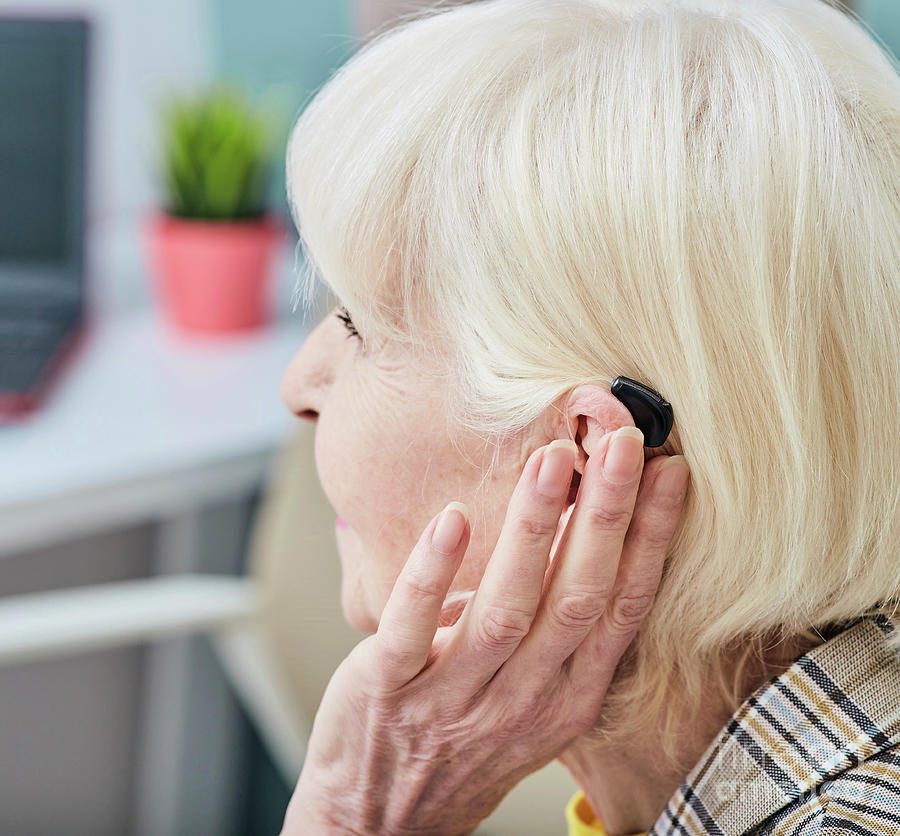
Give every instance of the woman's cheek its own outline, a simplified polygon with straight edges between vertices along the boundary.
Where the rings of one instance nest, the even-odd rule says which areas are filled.
[[[377,629],[381,609],[374,610],[368,600],[369,596],[360,576],[358,565],[351,568],[345,566],[343,570],[341,590],[341,598],[342,608],[346,621],[355,629],[365,633],[374,633]]]
[[[326,432],[320,415],[315,427],[314,446],[314,459],[318,478],[323,489],[330,501],[331,497],[327,484],[329,476],[327,466]]]
[[[338,435],[328,419],[328,413],[323,411],[316,426],[314,449],[314,457],[318,477],[324,493],[336,512],[342,516],[347,516],[349,511],[344,494],[347,486],[341,484],[342,479],[347,479],[340,474],[353,474],[353,469],[347,469],[343,460],[344,451],[339,443]]]

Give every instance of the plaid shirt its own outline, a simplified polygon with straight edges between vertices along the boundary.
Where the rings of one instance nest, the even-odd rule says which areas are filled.
[[[863,617],[831,639],[798,658],[793,665],[746,700],[693,768],[647,836],[718,834],[725,836],[777,836],[900,835],[900,656],[892,652],[883,641],[895,628],[883,617]]]

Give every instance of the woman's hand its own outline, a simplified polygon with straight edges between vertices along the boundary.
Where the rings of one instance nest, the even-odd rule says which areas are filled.
[[[548,560],[568,494],[574,463],[574,443],[557,442],[532,453],[512,497],[500,536],[480,585],[454,625],[439,627],[443,602],[468,545],[470,530],[460,510],[450,509],[431,521],[404,566],[381,617],[377,633],[359,643],[334,673],[316,716],[304,767],[287,812],[282,836],[326,834],[469,834],[520,779],[551,761],[595,722],[614,670],[654,599],[668,546],[679,518],[688,476],[683,457],[655,457],[643,468],[643,438],[623,434],[610,449],[611,432],[588,460],[573,511],[548,569]]]

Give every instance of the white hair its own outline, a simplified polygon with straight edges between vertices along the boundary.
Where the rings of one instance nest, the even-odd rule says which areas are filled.
[[[701,703],[712,679],[736,701],[735,647],[748,658],[775,638],[819,632],[873,610],[895,617],[900,600],[900,435],[893,424],[900,412],[900,75],[860,22],[818,0],[488,0],[421,13],[368,42],[319,92],[295,122],[286,157],[289,198],[307,260],[306,299],[318,273],[345,303],[365,340],[403,339],[426,351],[451,350],[446,362],[456,381],[454,415],[461,424],[500,436],[522,430],[577,385],[628,376],[657,389],[672,404],[676,423],[662,453],[686,456],[692,481],[654,607],[631,647],[630,663],[607,701],[608,732],[624,736],[659,711],[672,728]]]

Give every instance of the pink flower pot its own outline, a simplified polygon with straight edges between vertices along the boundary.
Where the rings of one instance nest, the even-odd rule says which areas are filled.
[[[257,220],[225,222],[179,218],[158,211],[148,218],[145,228],[145,237],[158,301],[166,317],[177,330],[186,333],[217,334],[252,330],[264,326],[271,318],[269,299],[269,270],[274,250],[286,232],[276,216],[268,215]]]

